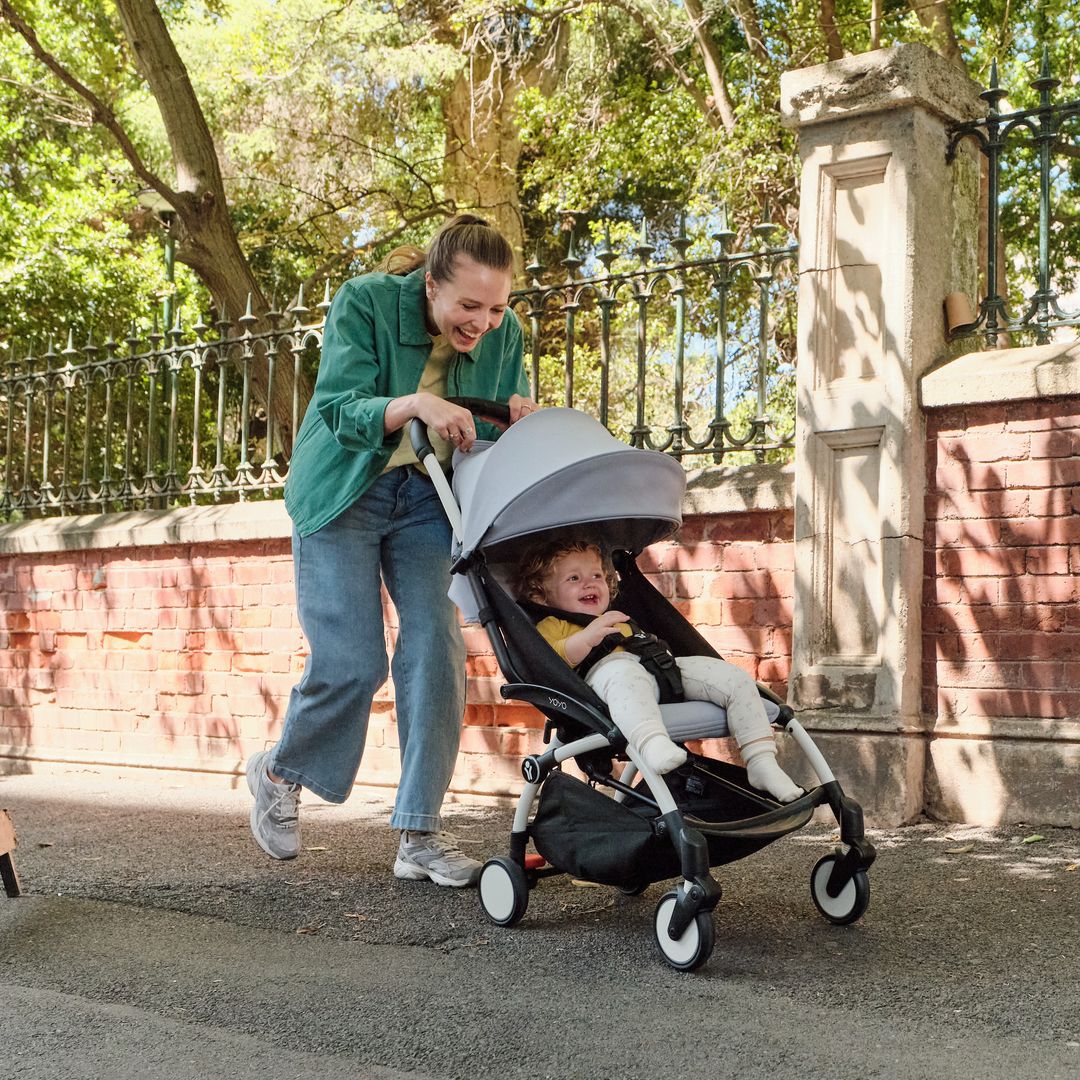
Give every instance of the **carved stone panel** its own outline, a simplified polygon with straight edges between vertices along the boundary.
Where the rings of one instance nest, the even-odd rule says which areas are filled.
[[[885,311],[883,260],[889,229],[889,187],[885,181],[891,154],[828,164],[820,168],[820,180],[817,264],[819,272],[815,325],[815,353],[820,359],[816,367],[818,387],[841,380],[873,379],[879,375],[883,367]]]
[[[823,464],[819,476],[824,482],[819,505],[821,520],[818,535],[825,538],[815,556],[820,565],[816,575],[824,586],[815,640],[820,644],[816,662],[854,666],[876,666],[881,662],[882,598],[884,589],[881,540],[880,482],[882,427],[867,429],[819,434]]]

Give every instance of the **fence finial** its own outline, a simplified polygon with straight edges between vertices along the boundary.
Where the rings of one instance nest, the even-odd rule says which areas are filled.
[[[722,250],[726,250],[727,246],[734,240],[736,233],[729,228],[728,207],[726,202],[722,201],[718,208],[718,224],[716,230],[710,233],[710,238],[720,244]]]
[[[257,322],[257,318],[253,315],[253,299],[252,292],[248,290],[245,314],[240,317],[238,321],[241,325],[245,334],[250,334],[252,325]]]
[[[298,328],[302,326],[304,317],[310,312],[305,303],[303,281],[299,285],[296,299],[290,310],[294,319],[294,327]]]
[[[331,290],[329,277],[324,284],[324,293],[323,300],[316,306],[324,318],[326,314],[331,306]]]
[[[596,253],[597,259],[601,262],[605,269],[605,273],[610,275],[611,265],[616,257],[616,253],[611,248],[610,224],[605,220],[601,246]]]
[[[647,217],[643,215],[642,220],[638,244],[634,247],[633,252],[643,263],[647,262],[655,250],[655,246],[649,243]]]
[[[539,284],[539,277],[546,267],[541,260],[541,245],[540,240],[537,240],[534,251],[533,261],[525,268],[527,273],[531,275],[535,284]]]

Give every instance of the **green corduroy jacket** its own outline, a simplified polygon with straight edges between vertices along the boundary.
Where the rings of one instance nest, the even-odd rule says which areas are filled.
[[[382,471],[408,426],[390,434],[384,433],[384,414],[389,400],[415,392],[433,344],[425,325],[426,302],[423,267],[404,277],[373,272],[345,282],[338,291],[327,314],[320,365],[313,394],[295,442],[285,489],[285,504],[299,534],[306,537],[334,519],[366,491]],[[458,353],[449,363],[447,396],[470,396],[505,402],[515,393],[526,395],[529,389],[522,362],[522,331],[516,317],[509,310],[499,327],[485,334],[470,353]],[[477,432],[479,438],[497,439],[499,430],[482,421]]]

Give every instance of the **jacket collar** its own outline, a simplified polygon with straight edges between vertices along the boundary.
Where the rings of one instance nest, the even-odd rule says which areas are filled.
[[[402,278],[399,299],[399,340],[402,345],[429,346],[431,337],[426,325],[426,310],[427,302],[425,284],[425,267],[421,267]],[[488,335],[483,336],[472,351],[460,354],[476,361],[482,353]]]

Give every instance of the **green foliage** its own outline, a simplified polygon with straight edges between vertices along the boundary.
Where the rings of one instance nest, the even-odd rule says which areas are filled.
[[[475,0],[439,5],[432,0],[160,0],[159,5],[188,70],[216,143],[239,240],[267,293],[283,307],[302,282],[317,286],[369,267],[400,242],[424,242],[446,206],[447,97],[462,71],[496,72],[485,93],[517,92],[513,117],[522,157],[502,178],[520,204],[528,236],[549,266],[564,255],[569,210],[582,237],[597,243],[607,222],[613,248],[629,251],[645,216],[659,257],[668,256],[682,206],[699,254],[722,202],[728,206],[738,248],[754,242],[750,229],[765,210],[789,232],[798,226],[798,166],[793,137],[779,122],[780,76],[785,71],[829,58],[818,0],[746,0],[761,31],[755,41],[724,0],[705,0],[705,32],[722,69],[734,123],[724,122],[684,5],[674,0],[625,0],[567,6],[555,0],[533,0],[526,6]],[[92,122],[86,106],[37,62],[17,34],[3,32],[0,46],[0,335],[42,342],[72,326],[79,337],[146,318],[165,293],[161,228],[134,204],[139,183],[111,138]],[[19,0],[17,5],[58,59],[111,105],[148,164],[171,182],[171,153],[156,104],[138,73],[111,1]],[[1047,42],[1060,100],[1077,97],[1080,45],[1073,0],[1022,5],[1002,0],[954,0],[944,7],[972,78],[985,84],[996,56],[1012,109],[1032,105],[1041,42]],[[1014,156],[1005,177],[1003,227],[1014,287],[1030,282],[1037,206],[1031,154]],[[1063,287],[1072,287],[1080,249],[1080,158],[1074,155],[1054,164],[1053,266]],[[942,42],[906,2],[886,0],[879,43]],[[866,0],[836,0],[836,30],[845,51],[859,52],[872,47]],[[770,401],[790,401],[790,336],[776,346],[768,371]],[[186,268],[178,265],[176,288],[186,324],[208,301]],[[559,25],[541,75],[524,75],[523,59]],[[649,383],[670,376],[657,345]],[[754,333],[749,314],[734,317],[733,334]],[[708,398],[708,380],[689,373],[686,379]],[[635,263],[624,255],[615,270]]]

